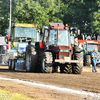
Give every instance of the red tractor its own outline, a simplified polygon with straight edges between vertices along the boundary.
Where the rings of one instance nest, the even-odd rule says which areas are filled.
[[[37,72],[48,73],[56,72],[59,65],[60,68],[60,72],[63,73],[71,73],[80,74],[82,73],[83,65],[83,55],[81,51],[75,52],[74,47],[72,47],[71,41],[75,42],[74,41],[74,39],[71,35],[70,37],[69,28],[67,24],[66,25],[65,27],[62,23],[49,23],[49,24],[48,28],[47,26],[43,26],[43,27],[40,33],[43,34],[43,37],[41,42],[36,42],[35,46],[37,54],[36,53],[37,59],[37,65],[36,70]]]

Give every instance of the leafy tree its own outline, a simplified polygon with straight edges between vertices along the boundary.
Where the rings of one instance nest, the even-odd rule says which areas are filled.
[[[2,36],[6,35],[5,30],[6,29],[8,28],[9,22],[8,17],[9,19],[9,12],[8,14],[9,10],[9,0],[0,0],[0,24],[1,22],[0,27],[0,35],[4,35]]]
[[[60,9],[60,1],[58,0],[58,2],[55,1],[57,0],[40,0],[42,1],[38,0],[22,0],[24,1],[20,0],[17,0],[16,3],[16,7],[13,11],[13,18],[14,22],[19,23],[32,23],[37,24],[37,28],[39,29],[44,25],[48,25],[49,22],[62,22],[61,18],[60,20],[61,15],[60,14],[62,13],[59,13]]]
[[[91,16],[92,13],[97,10],[96,1],[97,0],[64,0],[62,1],[66,4],[65,5],[63,9],[64,17],[63,16],[63,21],[64,23],[68,23],[70,26],[74,26],[78,27],[81,31],[81,33],[93,33],[92,29],[91,31],[92,24],[90,23],[94,20],[93,19],[92,17],[94,16]]]
[[[100,1],[98,0],[97,0],[96,5],[95,3],[96,9],[93,13],[92,11],[90,15],[92,17],[91,20],[92,20],[91,23],[91,29],[92,33],[99,33],[100,35]]]
[[[69,24],[69,26],[73,26],[78,27],[81,31],[81,33],[98,33],[100,29],[99,25],[100,19],[100,13],[99,15],[100,9],[100,1],[98,0],[12,0],[12,22],[17,23],[28,23],[35,24],[37,25],[37,29],[39,29],[44,25],[48,25],[49,22],[61,22],[65,24]],[[10,15],[9,13],[10,5],[10,0],[0,0],[0,34],[5,35],[5,29],[7,29],[9,25],[9,21],[8,19]]]

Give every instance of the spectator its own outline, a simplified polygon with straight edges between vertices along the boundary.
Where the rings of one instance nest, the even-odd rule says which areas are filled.
[[[92,72],[97,72],[96,68],[97,60],[97,59],[100,54],[97,54],[97,49],[95,48],[93,53],[92,51]]]
[[[31,45],[31,41],[30,42],[29,40],[28,45]]]
[[[30,44],[31,46],[31,41],[29,41],[27,46],[26,47],[26,52],[28,47]]]

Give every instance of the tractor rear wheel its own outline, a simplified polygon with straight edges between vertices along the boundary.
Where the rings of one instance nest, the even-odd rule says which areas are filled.
[[[16,61],[12,60],[12,64],[11,69],[14,70],[15,70],[15,62]]]
[[[77,65],[82,66],[83,66],[83,52],[79,52],[81,53],[75,53],[75,58],[76,60],[80,60],[80,63]]]
[[[52,66],[53,61],[53,57],[51,52],[44,52],[42,62],[42,70],[41,68],[42,73],[52,73],[52,72],[53,64]]]
[[[53,61],[53,57],[51,52],[38,52],[38,63],[37,70],[38,72],[47,73],[52,73],[52,69],[53,67],[52,63]]]
[[[35,72],[36,64],[36,54],[35,47],[32,45],[28,45],[26,49],[26,55],[25,59],[26,65],[26,71],[29,72]]]
[[[90,66],[91,64],[91,56],[90,55],[86,55],[86,66]]]
[[[61,65],[60,68],[60,72],[63,73],[71,74],[72,72],[72,65]]]
[[[74,66],[73,67],[73,73],[76,74],[81,74],[82,72],[83,67],[81,66],[76,65]]]
[[[42,71],[41,72],[41,67],[43,56],[43,52],[39,50],[37,52],[37,56],[38,58],[37,63],[36,72],[41,73]]]
[[[12,60],[10,58],[8,61],[9,70],[11,70],[12,64]]]
[[[81,49],[80,49],[78,45],[75,45],[74,48],[75,48],[75,52],[80,52]]]
[[[80,62],[73,65],[73,66],[72,70],[74,74],[81,74],[83,69],[83,53],[82,52],[80,53],[75,53],[76,60],[80,60]]]

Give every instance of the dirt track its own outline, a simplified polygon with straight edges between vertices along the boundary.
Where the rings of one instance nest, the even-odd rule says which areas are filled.
[[[59,86],[73,89],[78,90],[86,91],[96,93],[100,93],[100,68],[96,69],[99,71],[97,73],[93,73],[91,72],[91,68],[85,67],[84,66],[83,73],[81,75],[69,74],[53,73],[49,74],[35,73],[31,73],[12,71],[8,70],[8,67],[6,66],[1,66],[0,69],[0,76],[13,78],[18,79],[31,81],[35,81],[45,83]],[[39,98],[41,100],[52,100],[50,99],[55,100],[82,100],[86,99],[88,100],[89,98],[79,96],[70,94],[62,93],[48,89],[45,89],[38,87],[31,88],[31,86],[28,86],[16,83],[11,82],[3,81],[0,80],[0,88],[1,88],[12,91],[23,93],[33,98]],[[93,99],[96,100],[96,99],[97,98]]]

